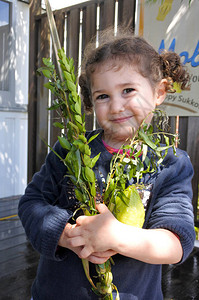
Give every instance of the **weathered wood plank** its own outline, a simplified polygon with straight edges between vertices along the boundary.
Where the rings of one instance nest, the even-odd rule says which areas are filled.
[[[77,73],[78,66],[79,46],[79,41],[80,21],[80,9],[77,8],[70,11],[67,15],[67,40],[66,45],[67,51],[66,49],[67,56],[74,59],[75,70]]]
[[[199,275],[199,249],[195,248],[187,260],[181,265],[163,265],[162,286],[163,292],[165,300],[172,299],[198,299],[199,291],[198,279]]]
[[[1,250],[1,245],[8,243],[6,244],[10,245],[9,241],[7,242],[5,243],[5,240],[11,239],[11,241],[13,237],[18,236],[19,236],[25,233],[24,228],[21,226],[17,226],[19,227],[11,227],[8,229],[1,232],[0,233],[0,237],[1,243],[0,248]]]
[[[0,234],[1,236],[2,232],[9,230],[13,228],[17,228],[22,226],[21,223],[21,221],[19,219],[15,218],[13,219],[6,220],[4,221],[0,221]]]
[[[109,27],[113,27],[115,22],[115,1],[113,0],[106,0],[100,4],[100,30],[103,30]]]
[[[92,38],[96,35],[96,29],[97,9],[97,5],[95,4],[88,6],[83,9],[83,13],[82,32],[82,56],[86,46],[91,39]],[[92,114],[86,114],[85,123],[86,121],[86,128],[87,130],[91,130],[93,129],[94,115]]]
[[[45,160],[47,153],[47,148],[42,140],[43,138],[48,143],[48,110],[47,112],[49,92],[44,86],[44,84],[49,81],[43,76],[37,77],[37,118],[35,126],[36,126],[36,150],[35,148],[37,154],[36,159],[36,166],[35,168],[37,172],[41,167]],[[43,66],[42,57],[50,57],[50,33],[48,21],[46,18],[41,20],[40,35],[38,41],[38,59],[37,66],[39,67]]]
[[[179,135],[180,141],[179,148],[186,151],[187,147],[187,139],[188,123],[188,117],[180,117],[179,120]]]
[[[0,263],[5,262],[7,262],[13,259],[17,259],[18,257],[27,255],[28,247],[28,243],[25,243],[17,245],[14,247],[8,248],[6,251],[2,250],[0,252]],[[1,273],[1,275],[0,278],[2,275]],[[35,251],[34,252],[35,254]]]
[[[18,201],[13,201],[7,202],[9,201],[5,202],[1,202],[1,199],[0,201],[0,215],[1,215],[3,211],[10,209],[17,209],[18,205]]]
[[[134,31],[135,23],[135,5],[136,1],[128,0],[122,1],[124,0],[118,0],[118,25],[122,25],[123,27],[127,27],[133,29]]]
[[[1,275],[0,277],[10,275],[19,270],[24,270],[28,268],[38,264],[38,254],[34,252],[30,253],[31,252],[27,251],[26,250],[25,255],[23,254],[17,257],[13,257],[7,261],[4,262],[0,264],[1,271]]]
[[[3,240],[2,241],[0,245],[0,250],[4,250],[4,251],[9,248],[14,247],[17,245],[25,243],[27,240],[27,238],[25,234],[24,235],[24,230],[22,230],[21,234],[16,236],[13,236],[10,238]]]
[[[36,92],[37,88],[35,72],[36,66],[37,56],[38,50],[37,48],[38,30],[39,21],[35,21],[35,16],[41,12],[41,1],[32,1],[30,5],[30,28],[29,32],[30,32],[29,38],[30,42],[29,53],[29,90],[28,113],[28,178],[28,182],[30,181],[36,169],[36,151],[35,147],[36,143],[36,110],[37,94]]]
[[[9,207],[7,208],[1,209],[0,214],[0,218],[3,218],[7,216],[13,215],[17,213],[17,206],[15,205],[16,206],[12,206],[10,209]]]
[[[97,5],[95,4],[93,4],[89,6],[84,8],[83,10],[83,14],[82,31],[82,52],[83,52],[87,44],[90,40],[92,38],[96,35],[96,27],[97,9]]]
[[[31,286],[36,273],[36,266],[32,266],[25,269],[24,270],[22,269],[18,271],[14,272],[10,275],[8,275],[5,277],[1,278],[0,283],[0,299],[9,300],[29,300],[31,297]]]

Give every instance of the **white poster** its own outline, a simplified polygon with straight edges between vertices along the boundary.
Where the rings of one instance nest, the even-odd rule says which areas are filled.
[[[174,94],[168,94],[162,106],[169,116],[199,116],[199,0],[153,0],[138,0],[138,19],[136,33],[141,34],[149,43],[153,45],[156,50],[160,51],[164,49],[174,51],[180,55],[183,62],[188,69],[191,76],[191,87],[190,91],[184,91],[178,90],[178,92]]]

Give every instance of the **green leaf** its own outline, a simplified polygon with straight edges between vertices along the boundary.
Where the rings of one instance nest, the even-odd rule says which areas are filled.
[[[48,82],[44,84],[44,87],[50,90],[51,90],[51,91],[53,94],[55,89],[51,82]]]
[[[133,178],[134,176],[135,178],[136,168],[136,167],[132,165],[129,172],[129,180]]]
[[[45,69],[41,70],[44,76],[50,79],[51,79],[52,75],[51,77],[51,71],[47,70],[48,69]]]
[[[62,63],[67,71],[70,72],[70,66],[68,62],[68,60],[63,50],[64,49],[60,49],[58,52],[60,58],[62,62]]]
[[[78,99],[77,88],[76,86],[76,90],[71,92],[71,93],[73,99],[73,103],[74,101],[75,103],[79,101],[76,100]]]
[[[54,66],[50,58],[43,58],[42,60],[44,64],[48,67],[52,69],[54,69]]]
[[[57,128],[64,129],[64,125],[58,122],[55,122],[54,121],[53,126]]]
[[[76,187],[75,192],[75,194],[78,201],[82,202],[83,196],[82,192],[78,189]]]
[[[164,134],[163,136],[165,141],[166,145],[169,146],[169,137]]]
[[[168,145],[170,146],[165,146],[157,147],[156,151],[158,152],[167,150],[168,149],[172,147],[172,145]]]
[[[71,112],[75,114],[73,114],[73,119],[75,119],[75,115],[76,111],[75,113],[75,108],[73,103],[70,103],[70,106],[69,104]]]
[[[155,143],[152,142],[149,138],[144,132],[140,130],[138,133],[140,138],[143,139],[143,140],[148,146],[154,150],[158,147],[156,146]]]
[[[72,82],[68,80],[67,82],[68,88],[71,92],[73,92],[77,93],[77,89],[76,85]]]
[[[72,74],[72,78],[73,82],[76,82],[76,77],[73,71]]]
[[[101,153],[100,153],[93,158],[92,159],[91,163],[91,167],[92,169],[95,165],[100,156]]]
[[[87,166],[85,168],[85,175],[88,181],[91,182],[95,182],[95,175],[92,169]]]
[[[85,144],[85,154],[89,155],[90,157],[91,153],[91,150],[89,146],[87,145],[89,144]]]
[[[70,58],[69,63],[70,67],[70,71],[73,72],[74,70],[74,62],[73,58]]]
[[[65,79],[68,81],[72,81],[72,78],[70,73],[66,71],[63,71]]]
[[[104,196],[104,200],[106,200],[111,192],[112,192],[115,187],[115,183],[113,178],[111,178],[108,180],[109,184],[109,185],[105,192]]]
[[[77,101],[75,104],[75,110],[80,116],[81,114],[81,107]]]
[[[67,165],[67,167],[71,170],[71,174],[75,176],[77,180],[78,183],[79,179],[79,178],[81,170],[81,161],[79,152],[78,148],[76,151],[72,151],[72,149],[70,150],[66,156],[65,161]]]
[[[47,109],[49,110],[54,110],[58,109],[61,105],[61,103],[58,103],[54,104]]]
[[[75,176],[67,174],[67,175],[64,176],[70,178],[73,184],[76,185],[77,183],[77,178]],[[68,167],[68,166],[67,165],[67,167]],[[72,172],[71,173],[72,175]]]
[[[81,124],[82,123],[82,119],[80,115],[74,115],[76,121]]]
[[[92,182],[91,187],[91,193],[92,197],[95,197],[96,195],[96,191],[95,182],[96,181]]]
[[[81,171],[81,158],[79,149],[77,149],[75,153],[77,163],[77,167],[75,171],[75,175],[77,179],[77,183],[78,182],[80,177]]]
[[[95,135],[94,135],[88,140],[88,144],[93,140],[99,135],[99,133]]]
[[[90,276],[89,269],[89,261],[85,259],[82,259],[82,262],[85,274],[88,280],[92,286],[94,290],[98,290],[97,289],[92,280]]]
[[[77,102],[80,106],[81,108],[81,104],[82,104],[80,96],[77,94],[75,95],[77,96],[76,99]]]
[[[79,130],[79,132],[84,132],[83,129],[82,123],[81,125],[77,120],[76,124]]]
[[[85,166],[87,166],[91,168],[92,161],[89,155],[85,154],[84,153],[83,159]]]
[[[76,132],[79,133],[79,128],[74,124],[70,121],[69,121],[67,125],[69,125],[67,127],[71,129],[71,128],[75,129]]]
[[[76,148],[80,149],[81,153],[85,153],[85,144],[80,140],[78,139],[74,141],[73,144],[74,146],[75,144]]]
[[[78,137],[82,142],[86,143],[87,141],[86,137],[82,134],[81,133]]]
[[[71,150],[71,145],[66,138],[58,136],[58,139],[62,148],[69,150]]]

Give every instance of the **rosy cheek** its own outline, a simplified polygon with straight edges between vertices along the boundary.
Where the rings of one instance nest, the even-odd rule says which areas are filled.
[[[95,108],[95,113],[96,117],[98,120],[102,119],[102,116],[105,116],[104,108],[99,106]]]

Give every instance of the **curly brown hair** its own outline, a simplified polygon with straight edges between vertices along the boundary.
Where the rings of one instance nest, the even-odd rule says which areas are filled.
[[[167,92],[174,93],[173,83],[176,82],[180,84],[182,90],[189,89],[189,85],[190,77],[185,66],[181,63],[180,56],[173,52],[169,52],[165,51],[160,54],[142,37],[136,36],[129,30],[119,28],[116,37],[111,29],[104,31],[100,34],[99,41],[100,46],[96,48],[96,39],[94,38],[87,46],[84,52],[84,56],[82,64],[82,70],[79,79],[79,83],[81,90],[81,94],[84,105],[87,112],[92,112],[93,106],[91,91],[91,76],[95,71],[98,66],[111,61],[112,66],[116,65],[121,66],[126,63],[135,67],[136,66],[139,73],[150,81],[150,82],[153,89],[162,79],[167,79],[166,90]]]

